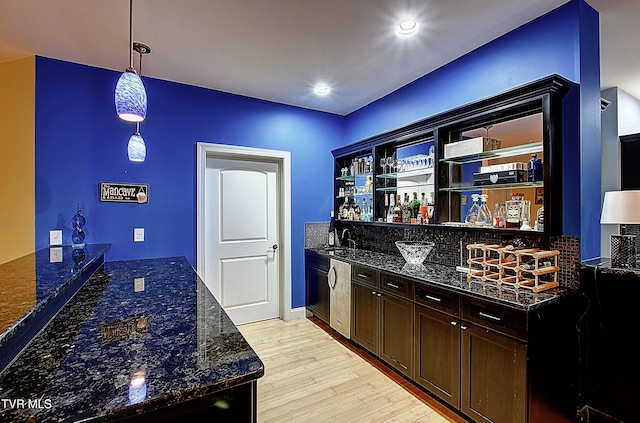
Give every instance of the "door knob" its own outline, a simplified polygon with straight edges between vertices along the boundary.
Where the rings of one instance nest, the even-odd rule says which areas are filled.
[[[274,251],[278,249],[278,245],[277,244],[273,244],[272,248]]]

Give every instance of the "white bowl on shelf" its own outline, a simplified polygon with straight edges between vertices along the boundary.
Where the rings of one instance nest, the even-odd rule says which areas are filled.
[[[395,244],[398,249],[407,263],[412,264],[421,264],[425,259],[431,251],[435,245],[433,242],[423,241],[396,241]]]

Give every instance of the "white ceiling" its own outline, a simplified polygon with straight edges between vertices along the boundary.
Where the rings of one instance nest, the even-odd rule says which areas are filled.
[[[568,0],[265,0],[134,0],[134,40],[149,45],[153,51],[143,59],[143,75],[344,115],[350,113],[503,34],[563,4]],[[33,54],[120,71],[127,67],[129,60],[129,0],[0,0],[0,63]],[[640,17],[640,0],[587,0],[601,15],[602,89],[616,85],[640,99],[640,29],[635,21]],[[394,26],[403,16],[415,16],[422,26],[414,38],[399,38],[394,33]],[[317,97],[310,90],[316,82],[330,83],[333,91],[329,96]]]

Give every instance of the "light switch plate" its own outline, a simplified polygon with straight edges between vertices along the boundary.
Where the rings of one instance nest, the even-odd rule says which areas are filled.
[[[134,292],[140,292],[144,291],[144,277],[139,277],[141,278],[134,278]]]
[[[62,230],[51,230],[50,233],[50,245],[62,245]]]
[[[134,242],[143,242],[144,240],[144,228],[134,228]]]

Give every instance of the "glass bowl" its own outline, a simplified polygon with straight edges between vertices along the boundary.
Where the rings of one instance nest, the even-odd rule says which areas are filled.
[[[421,241],[396,241],[395,243],[400,252],[407,263],[412,264],[420,264],[424,261],[427,256],[431,251],[435,245],[433,242]]]

